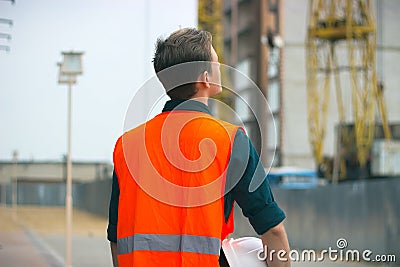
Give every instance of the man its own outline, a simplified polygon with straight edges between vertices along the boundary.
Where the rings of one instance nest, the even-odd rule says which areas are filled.
[[[210,33],[192,28],[184,28],[173,33],[165,40],[158,39],[153,63],[156,73],[171,100],[166,103],[162,113],[143,124],[123,134],[117,141],[114,152],[114,173],[109,214],[108,236],[111,246],[114,266],[217,266],[226,264],[220,254],[221,241],[233,230],[233,203],[236,201],[251,224],[269,250],[289,252],[289,246],[283,223],[285,215],[275,202],[257,153],[243,130],[239,127],[214,118],[208,108],[208,98],[221,92],[220,75],[218,57],[212,45]],[[267,257],[268,266],[290,266],[289,262]],[[261,179],[261,185],[255,190],[250,192],[249,188],[253,179]]]

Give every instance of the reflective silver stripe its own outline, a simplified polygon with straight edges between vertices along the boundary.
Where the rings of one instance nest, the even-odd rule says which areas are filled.
[[[118,254],[125,254],[140,250],[153,251],[176,252],[192,252],[197,253],[219,255],[220,245],[220,238],[202,236],[188,235],[179,235],[157,234],[134,234],[136,235],[118,239],[117,243],[118,245]]]

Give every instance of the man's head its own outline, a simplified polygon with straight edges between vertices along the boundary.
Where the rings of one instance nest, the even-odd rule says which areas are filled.
[[[206,31],[198,30],[194,28],[185,28],[173,32],[168,38],[164,40],[160,38],[157,40],[155,53],[153,61],[154,68],[160,81],[162,82],[167,91],[167,94],[173,99],[189,99],[199,94],[202,95],[200,91],[206,88],[211,88],[208,92],[210,96],[221,92],[220,83],[220,79],[218,57],[212,45],[212,37],[210,33]],[[171,88],[170,84],[174,84],[175,80],[183,80],[177,79],[176,75],[184,76],[184,78],[187,83]],[[167,69],[173,66],[188,62],[197,62],[181,68],[175,68]],[[161,72],[166,69],[168,71]]]

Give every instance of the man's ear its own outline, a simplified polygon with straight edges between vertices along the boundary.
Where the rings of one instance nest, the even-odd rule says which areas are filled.
[[[204,87],[209,88],[210,88],[210,84],[209,80],[208,73],[209,72],[205,71],[199,75],[199,77],[198,82],[202,84]]]

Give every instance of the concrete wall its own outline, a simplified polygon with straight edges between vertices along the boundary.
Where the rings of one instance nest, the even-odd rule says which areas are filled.
[[[400,258],[400,178],[368,180],[331,185],[305,190],[288,190],[277,188],[272,188],[276,200],[285,212],[287,216],[285,223],[290,243],[292,248],[324,250],[329,248],[336,249],[336,241],[340,238],[345,238],[348,243],[348,249],[370,250],[375,254],[395,254],[398,261]],[[255,232],[236,206],[237,210],[235,215],[236,227],[234,236],[254,236]]]

